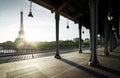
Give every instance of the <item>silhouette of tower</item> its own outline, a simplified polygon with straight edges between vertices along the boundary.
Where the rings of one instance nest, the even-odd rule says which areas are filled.
[[[21,10],[20,15],[20,29],[18,33],[18,37],[15,39],[14,43],[16,44],[17,52],[28,52],[26,51],[32,52],[30,51],[34,49],[35,51],[36,47],[35,47],[31,44],[26,41],[25,39],[25,35],[23,23],[23,12]]]
[[[15,41],[15,42],[19,43],[17,42],[21,43],[19,42],[25,42],[25,35],[23,23],[23,12],[21,10],[20,15],[20,29],[18,33],[18,36]]]

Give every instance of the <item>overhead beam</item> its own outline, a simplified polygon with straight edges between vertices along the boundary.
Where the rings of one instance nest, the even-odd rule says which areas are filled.
[[[86,3],[82,1],[85,1],[83,0],[79,0],[82,2],[80,2],[77,0],[73,0],[78,6],[82,8],[86,8],[86,6],[85,7]],[[87,7],[88,10],[90,8],[88,7]],[[81,4],[80,5],[80,3],[81,3]]]
[[[83,8],[85,7],[81,5],[77,0],[73,0],[79,7]]]
[[[63,4],[58,8],[58,12],[59,12],[67,5],[72,1],[69,0],[67,1],[62,2],[65,4]]]
[[[89,12],[83,9],[80,10],[80,11],[76,8],[68,4],[68,6],[72,9],[73,9],[77,12],[82,14],[85,13],[89,13]]]
[[[84,14],[80,14],[80,13],[73,18],[74,19],[75,19],[83,15]]]
[[[50,10],[54,9],[53,8],[53,6],[48,4],[48,2],[46,2],[46,0],[45,1],[41,0],[33,0],[31,1],[41,6]],[[29,1],[31,0],[27,0]]]

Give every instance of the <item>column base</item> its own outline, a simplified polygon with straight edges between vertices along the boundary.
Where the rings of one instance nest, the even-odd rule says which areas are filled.
[[[60,55],[55,55],[56,60],[57,59],[61,59]]]
[[[79,50],[79,53],[82,53],[82,50]]]
[[[93,62],[89,61],[88,64],[89,65],[93,67],[98,67],[100,65],[99,62]]]

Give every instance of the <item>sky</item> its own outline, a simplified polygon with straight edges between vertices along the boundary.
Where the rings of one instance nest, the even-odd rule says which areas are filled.
[[[30,7],[30,2],[27,0],[0,0],[0,42],[11,41],[16,41],[14,40],[18,37],[18,33],[20,28],[20,15],[21,9],[23,12],[23,22],[25,35],[25,39],[29,41],[54,41],[56,40],[55,33],[56,35],[55,28],[55,22],[54,13],[51,13],[51,11],[45,8],[34,3],[32,3],[32,12],[34,17],[31,19],[28,18],[28,15]],[[67,24],[67,19],[62,16],[60,16],[60,25],[59,36],[59,40],[73,40],[73,38],[75,38],[79,37],[78,26],[78,24],[75,24],[73,21],[69,20],[68,19],[69,29],[66,28]],[[85,39],[85,38],[89,38],[89,30],[85,29],[87,28],[82,27],[82,31],[84,31],[84,34],[82,34],[82,38]]]

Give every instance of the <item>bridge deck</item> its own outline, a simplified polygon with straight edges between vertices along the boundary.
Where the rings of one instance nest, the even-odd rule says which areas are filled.
[[[98,67],[91,67],[88,65],[89,57],[90,59],[90,54],[89,50],[87,50],[84,52],[79,54],[78,52],[67,53],[65,54],[61,54],[62,59],[59,60],[54,58],[53,56],[50,56],[38,58],[28,60],[13,62],[8,63],[0,64],[0,78],[120,78],[120,47],[118,47],[112,52],[111,52],[109,56],[104,56],[102,55],[103,51],[102,49],[98,49],[98,59],[100,63],[100,66]]]

